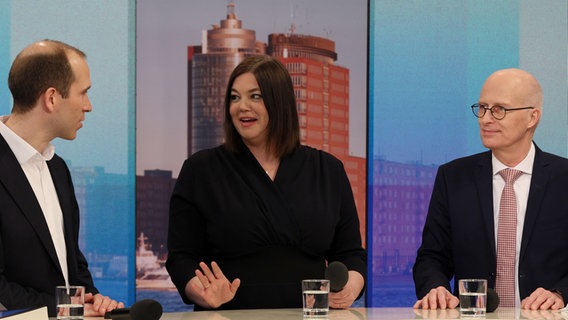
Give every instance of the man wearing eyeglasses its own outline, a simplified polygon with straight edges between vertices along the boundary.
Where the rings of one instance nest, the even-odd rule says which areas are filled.
[[[541,151],[532,140],[542,114],[543,94],[538,82],[530,73],[517,69],[506,69],[492,73],[483,85],[478,102],[471,107],[478,121],[482,143],[489,151],[452,161],[439,167],[435,182],[419,250],[413,272],[418,300],[413,308],[432,309],[456,308],[459,303],[457,285],[459,279],[474,278],[487,279],[488,287],[496,290],[501,301],[500,305],[527,309],[554,310],[563,308],[568,294],[568,201],[568,159]],[[452,277],[454,282],[452,295],[450,284]]]

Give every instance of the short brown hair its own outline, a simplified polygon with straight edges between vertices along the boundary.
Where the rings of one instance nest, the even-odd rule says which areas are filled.
[[[244,148],[244,144],[232,121],[230,113],[231,92],[235,79],[239,76],[246,73],[252,73],[257,81],[269,116],[267,145],[270,151],[275,153],[279,157],[292,153],[300,145],[299,122],[293,85],[288,71],[284,65],[275,58],[265,55],[248,56],[234,69],[229,79],[225,99],[225,119],[224,123],[225,135],[225,144],[228,149],[238,152]]]
[[[75,78],[69,59],[69,53],[73,52],[83,58],[86,58],[85,53],[74,47],[59,41],[46,39],[28,46],[17,55],[11,67],[8,78],[8,83],[14,102],[14,107],[12,112],[20,113],[24,113],[32,109],[40,95],[51,87],[55,88],[65,99],[69,93],[69,89]]]

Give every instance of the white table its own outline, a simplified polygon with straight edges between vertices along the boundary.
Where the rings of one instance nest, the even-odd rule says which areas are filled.
[[[354,308],[347,310],[330,310],[328,320],[388,320],[421,319],[460,319],[459,309],[443,310],[415,310],[411,308]],[[256,310],[238,310],[216,311],[183,312],[175,313],[166,313],[162,315],[161,320],[303,320],[302,309],[258,309]],[[471,319],[568,319],[568,312],[552,311],[533,311],[510,308],[498,308],[494,313],[487,313],[486,318],[468,318]]]

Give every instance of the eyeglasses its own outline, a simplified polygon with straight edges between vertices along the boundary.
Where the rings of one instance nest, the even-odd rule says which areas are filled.
[[[505,116],[507,111],[511,111],[529,109],[534,109],[534,107],[509,108],[504,107],[499,105],[495,105],[490,107],[476,103],[471,106],[473,114],[478,118],[482,118],[485,114],[488,109],[494,118],[498,120],[502,120]]]

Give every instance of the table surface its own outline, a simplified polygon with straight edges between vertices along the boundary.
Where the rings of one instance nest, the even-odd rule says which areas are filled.
[[[389,320],[422,319],[460,319],[459,309],[441,310],[415,310],[411,308],[353,308],[346,310],[330,310],[327,320]],[[258,309],[256,310],[237,310],[215,311],[182,312],[164,313],[160,319],[163,320],[303,320],[302,309]],[[511,308],[498,308],[495,312],[487,313],[486,318],[467,318],[470,319],[548,319],[552,320],[561,319],[568,319],[568,311],[534,311]],[[103,318],[86,317],[85,320],[98,320]]]

